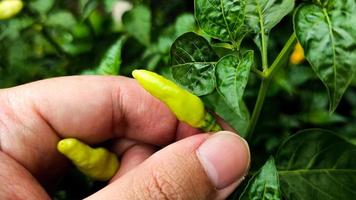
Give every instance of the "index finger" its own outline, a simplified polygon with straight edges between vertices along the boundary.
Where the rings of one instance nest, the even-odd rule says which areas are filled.
[[[57,169],[62,169],[64,158],[56,151],[56,145],[60,138],[75,137],[91,145],[115,138],[127,138],[145,143],[162,146],[169,144],[177,138],[187,137],[199,131],[179,122],[166,106],[154,98],[140,87],[135,80],[123,77],[83,76],[73,76],[44,80],[0,91],[0,150],[9,155],[23,166],[42,182],[41,179],[48,179],[58,174]]]
[[[32,102],[33,108],[55,131],[61,137],[75,137],[89,143],[96,143],[117,137],[124,137],[156,145],[165,145],[173,141],[177,134],[181,135],[182,133],[177,133],[177,128],[180,123],[168,108],[140,87],[135,80],[129,78],[123,77],[81,76],[72,76],[45,80],[27,84],[13,89],[17,90],[12,100],[19,99],[26,101]],[[192,128],[184,128],[185,135],[193,134],[197,131]]]

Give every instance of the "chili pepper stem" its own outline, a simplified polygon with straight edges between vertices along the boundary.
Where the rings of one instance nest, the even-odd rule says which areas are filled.
[[[220,125],[218,124],[216,120],[210,113],[206,112],[204,117],[203,122],[201,126],[199,128],[206,132],[214,132],[221,131],[222,129]]]

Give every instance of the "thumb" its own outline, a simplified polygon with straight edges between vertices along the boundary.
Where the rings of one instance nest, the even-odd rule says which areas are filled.
[[[154,154],[148,159],[134,169],[129,172],[100,191],[88,198],[91,199],[143,199],[222,199],[227,197],[241,181],[247,172],[249,166],[250,158],[249,149],[247,143],[241,138],[235,134],[226,131],[222,131],[212,135],[204,134],[195,135],[172,144]]]

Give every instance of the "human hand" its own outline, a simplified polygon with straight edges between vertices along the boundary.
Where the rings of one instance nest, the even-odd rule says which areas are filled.
[[[227,197],[239,184],[248,170],[250,159],[247,143],[235,134],[226,131],[213,134],[198,134],[199,130],[190,127],[178,121],[165,105],[154,98],[145,91],[132,79],[121,77],[77,76],[44,80],[8,89],[0,90],[0,161],[0,199],[49,199],[48,195],[39,183],[47,186],[62,175],[68,165],[68,161],[56,151],[56,144],[62,138],[75,137],[89,144],[96,144],[109,140],[113,142],[112,151],[122,158],[119,170],[106,187],[92,195],[87,199],[222,199]],[[163,148],[156,152],[159,147]]]

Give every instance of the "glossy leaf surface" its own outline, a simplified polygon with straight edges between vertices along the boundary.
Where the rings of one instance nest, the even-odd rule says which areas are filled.
[[[336,135],[328,131],[319,129],[310,129],[302,131],[288,139],[280,148],[276,158],[276,163],[280,177],[281,188],[283,195],[286,199],[307,200],[324,199],[322,200],[335,199],[341,200],[352,199],[356,196],[355,186],[356,180],[356,146],[350,143]]]
[[[238,40],[243,34],[240,29],[243,27],[245,15],[245,0],[195,0],[195,15],[200,27],[208,34],[213,37],[219,39],[223,41],[229,41],[234,42]]]
[[[175,81],[198,96],[205,95],[211,93],[215,88],[215,77],[214,72],[215,62],[217,57],[210,45],[206,39],[192,32],[188,32],[176,39],[171,48],[172,75]]]
[[[216,65],[216,76],[217,88],[219,92],[224,98],[225,100],[232,109],[242,117],[243,117],[240,110],[240,103],[243,97],[245,88],[247,84],[250,71],[254,61],[253,56],[253,51],[248,51],[240,57],[236,55],[228,55],[219,60],[219,61]]]
[[[207,95],[201,97],[205,105],[206,106],[220,117],[232,127],[235,129],[240,136],[244,137],[246,134],[247,127],[250,119],[250,114],[248,109],[242,100],[240,103],[240,113],[236,113],[236,111],[230,108],[230,107],[226,101],[223,96],[221,96],[216,90],[211,93]]]
[[[356,70],[356,28],[355,24],[356,18],[356,2],[353,0],[331,0],[322,4],[304,4],[298,8],[295,14],[294,21],[295,27],[294,27],[297,37],[304,49],[306,58],[310,63],[313,69],[326,87],[329,95],[330,105],[329,110],[334,112],[345,91],[351,82]]]
[[[240,199],[241,200],[261,200],[259,199],[268,200],[280,200],[281,198],[279,180],[278,172],[273,158],[270,158],[262,167],[260,170],[249,182],[243,193],[241,194]]]
[[[260,50],[265,49],[264,52],[267,48],[267,43],[268,35],[271,29],[282,20],[282,18],[292,11],[294,4],[294,0],[248,0],[246,7],[246,17],[247,25],[252,33],[255,34],[254,40],[256,44],[260,49]]]

